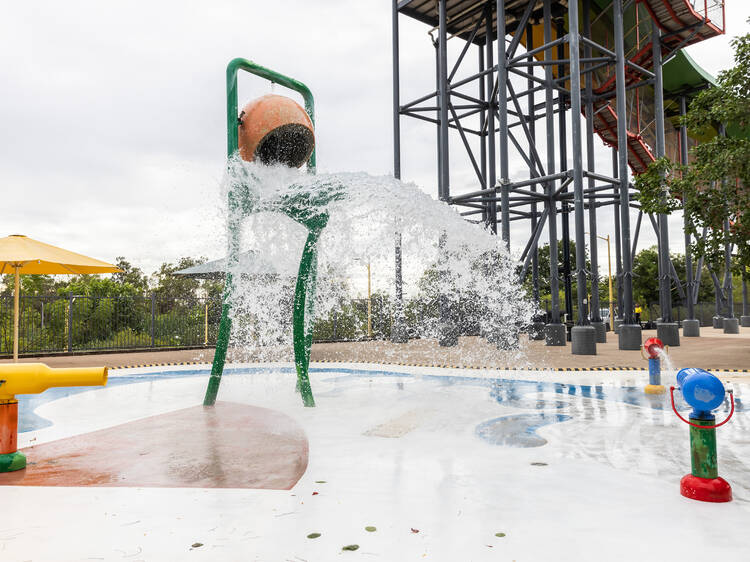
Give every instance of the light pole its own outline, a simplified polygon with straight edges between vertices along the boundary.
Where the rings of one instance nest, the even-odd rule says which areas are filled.
[[[372,325],[372,311],[371,288],[371,265],[368,257],[367,266],[367,332],[368,338],[373,338]],[[354,258],[354,261],[365,261],[361,258]]]
[[[367,267],[367,274],[368,278],[367,293],[368,298],[367,313],[367,324],[368,336],[371,340],[373,336],[372,327],[372,311],[371,288],[371,268],[369,259],[368,258]]]
[[[610,238],[610,234],[605,237],[598,235],[597,234],[597,238],[607,241],[608,263],[609,287],[609,313],[610,329],[614,332],[614,314],[613,293],[612,272],[611,259]]]

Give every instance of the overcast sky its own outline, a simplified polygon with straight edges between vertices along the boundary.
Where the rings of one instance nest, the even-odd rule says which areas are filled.
[[[4,207],[1,235],[20,233],[108,261],[122,254],[149,273],[161,263],[187,255],[217,257],[224,253],[219,188],[225,157],[225,67],[229,60],[239,55],[306,82],[316,95],[318,161],[321,170],[392,173],[390,0],[306,0],[181,2],[169,1],[93,2],[40,0],[4,3],[0,20],[0,178]],[[426,25],[401,17],[402,99],[426,93],[434,86],[434,59]],[[436,197],[434,126],[404,118],[403,176]],[[749,1],[729,0],[726,9],[728,34],[689,48],[690,55],[713,75],[732,64],[729,37],[748,31]],[[271,91],[267,82],[244,77],[240,83],[240,103]],[[469,164],[456,156],[453,193],[473,186]],[[672,220],[671,230],[676,250],[682,247],[680,220]],[[526,243],[528,226],[514,228],[514,246]],[[608,168],[610,154],[602,145],[598,151]],[[611,221],[603,218],[599,233],[608,234]],[[459,137],[451,139],[454,154],[460,155]],[[643,246],[655,243],[646,228]],[[513,169],[522,170],[521,161],[515,156]]]

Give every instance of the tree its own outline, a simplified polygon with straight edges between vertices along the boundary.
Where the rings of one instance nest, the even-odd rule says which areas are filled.
[[[647,172],[634,179],[644,211],[652,213],[669,213],[681,207],[688,220],[688,229],[694,236],[706,229],[706,238],[697,236],[694,251],[705,256],[712,262],[719,262],[725,245],[733,243],[737,251],[737,264],[742,272],[750,263],[750,133],[750,33],[732,39],[735,63],[734,67],[719,74],[717,86],[703,91],[694,97],[683,122],[691,133],[701,136],[711,135],[725,123],[728,133],[726,137],[719,134],[692,149],[690,162],[685,166],[662,158],[651,164]],[[725,220],[729,220],[730,228],[725,228]]]
[[[123,285],[128,284],[139,291],[144,294],[148,292],[148,278],[140,268],[134,266],[122,256],[117,256],[115,265],[122,271],[117,273],[112,274],[112,279],[115,283]]]
[[[175,275],[177,271],[196,265],[205,261],[205,258],[197,259],[188,257],[184,257],[179,259],[176,263],[162,263],[159,269],[154,275],[155,286],[154,292],[159,300],[166,301],[171,301],[184,299],[195,300],[198,296],[197,292],[200,287],[200,281],[193,278]]]
[[[540,301],[547,301],[550,297],[550,251],[549,244],[545,244],[538,248],[539,285]],[[570,240],[571,293],[574,304],[577,299],[577,281],[575,276],[576,260],[576,241]],[[559,240],[558,245],[559,298],[562,306],[564,299],[563,275],[564,271],[564,255],[563,242]],[[607,276],[600,273],[599,280],[599,296],[603,307],[608,301],[608,289]],[[529,266],[524,284],[527,294],[531,296],[532,290],[531,266]],[[589,278],[588,272],[592,269],[587,250],[585,262],[585,267],[587,271],[587,279]],[[590,281],[587,280],[587,295],[590,292]]]
[[[65,283],[54,276],[50,275],[20,275],[20,282],[21,294],[26,296],[49,295],[55,294],[56,288]],[[3,297],[9,297],[13,295],[15,283],[14,274],[7,274],[2,276],[3,289],[1,293]]]
[[[659,290],[658,251],[656,245],[640,251],[633,260],[633,292],[634,302],[641,305],[645,309],[650,305],[659,302]],[[704,264],[698,294],[698,302],[709,302],[714,300],[714,289],[708,269]],[[683,254],[676,253],[669,255],[679,279],[685,280],[685,258]],[[672,287],[672,302],[676,305],[685,305],[685,300],[680,298],[678,289],[673,282]]]

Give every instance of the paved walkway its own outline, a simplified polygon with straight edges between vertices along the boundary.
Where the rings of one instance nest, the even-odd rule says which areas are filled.
[[[514,367],[549,368],[646,368],[646,362],[638,351],[620,351],[617,346],[617,336],[608,332],[608,343],[597,345],[597,356],[573,356],[569,344],[565,347],[546,347],[543,341],[524,342],[525,353],[519,354],[498,351],[494,346],[479,338],[473,337],[460,338],[459,344],[452,348],[440,348],[434,340],[413,340],[406,344],[393,344],[389,342],[377,341],[314,344],[312,351],[311,361],[334,361],[419,364],[495,368]],[[729,335],[709,327],[702,327],[700,338],[681,338],[681,346],[669,349],[669,354],[676,367],[692,366],[718,370],[735,369],[750,370],[750,328],[742,328],[739,335]],[[210,363],[213,357],[213,349],[195,349],[178,351],[158,351],[23,358],[25,362],[43,361],[52,367],[66,367],[99,365],[103,364],[112,367],[174,363]],[[230,354],[230,361],[265,360],[291,360],[291,349],[278,349],[259,357],[236,352]],[[655,335],[655,331],[643,331],[643,339]]]

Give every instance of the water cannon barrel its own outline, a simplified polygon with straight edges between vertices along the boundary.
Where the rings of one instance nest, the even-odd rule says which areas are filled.
[[[89,386],[105,386],[108,378],[108,367],[62,368],[51,368],[42,363],[0,364],[0,400],[10,400],[19,394],[35,394],[43,392],[49,388],[56,387]]]
[[[724,402],[725,392],[724,385],[716,376],[709,372],[698,368],[686,368],[679,371],[676,380],[684,399],[693,409],[690,417],[700,419],[713,419],[712,411],[719,407]]]
[[[654,359],[659,358],[660,352],[664,350],[666,346],[665,347],[664,343],[658,338],[653,337],[646,340],[643,345],[643,349],[647,355],[647,358]]]

